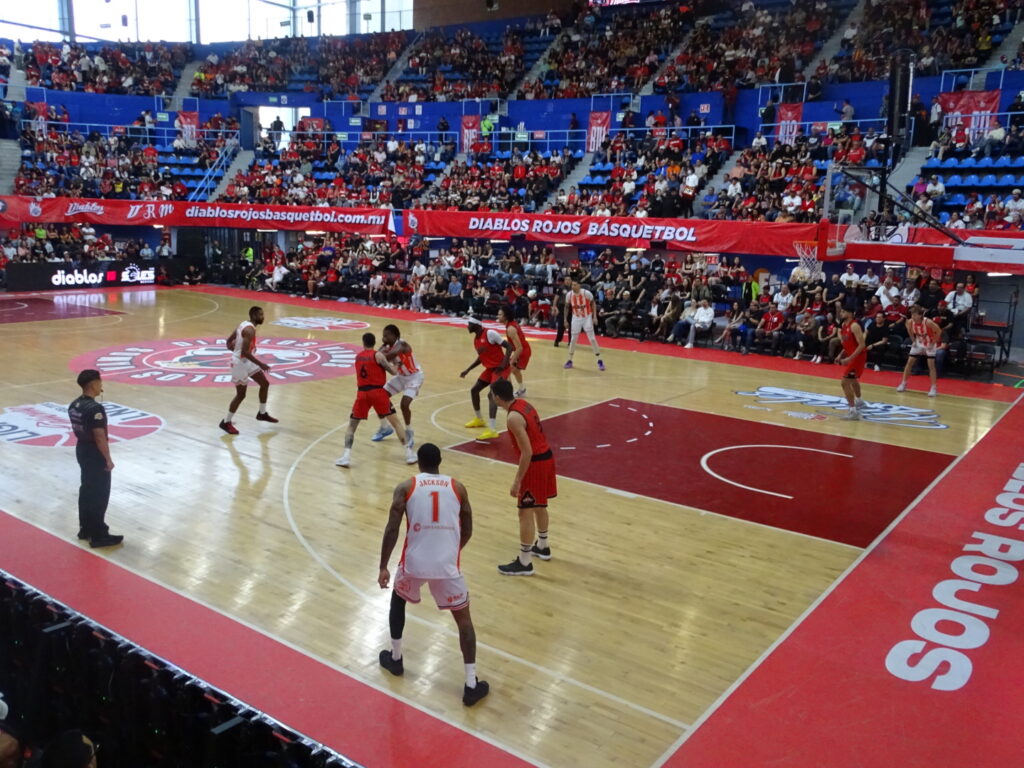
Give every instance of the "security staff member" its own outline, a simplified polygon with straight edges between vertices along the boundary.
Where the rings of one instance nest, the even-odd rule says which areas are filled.
[[[78,374],[77,381],[83,394],[69,405],[70,422],[77,440],[76,456],[81,472],[81,482],[79,494],[79,527],[78,538],[88,540],[93,548],[117,545],[123,541],[123,536],[110,534],[104,518],[110,496],[111,476],[114,464],[110,456],[107,429],[107,417],[104,407],[94,399],[103,392],[102,380],[99,370],[87,369]]]

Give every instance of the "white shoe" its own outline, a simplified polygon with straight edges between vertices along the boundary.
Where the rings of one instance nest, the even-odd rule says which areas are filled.
[[[525,395],[527,391],[526,387],[524,387],[514,392],[515,397],[521,397]]]
[[[905,382],[901,382],[896,388],[897,393],[898,392],[904,392],[906,389],[906,384]]]
[[[411,448],[407,448],[406,453],[406,463],[411,465],[417,463],[418,459],[416,454]]]
[[[867,403],[862,399],[857,398],[855,401],[854,407],[859,411],[863,410],[863,409],[867,408]]]
[[[875,372],[879,372],[881,371],[880,366],[876,364],[875,366],[874,364],[874,370]]]
[[[694,345],[689,343],[684,346],[684,349],[692,349]]]
[[[937,389],[934,387],[930,388],[930,389],[928,393],[928,397],[936,397],[937,395]]]
[[[798,362],[801,358],[801,354],[800,352],[795,352],[793,359]]]
[[[821,356],[819,355],[813,358],[812,362],[815,364],[821,364],[822,360]]]
[[[845,420],[849,421],[860,420],[861,417],[859,412],[854,408],[849,408],[845,414],[840,417],[841,420]]]
[[[335,466],[347,468],[350,466],[350,454],[346,451],[342,456],[335,461]]]

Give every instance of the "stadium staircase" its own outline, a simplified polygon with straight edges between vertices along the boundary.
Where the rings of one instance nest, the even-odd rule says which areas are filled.
[[[184,67],[182,71],[175,90],[171,97],[170,110],[175,111],[181,110],[183,103],[183,99],[191,96],[191,87],[197,72],[203,61],[201,60],[194,60],[187,63]]]
[[[849,15],[837,28],[833,34],[822,46],[804,69],[804,78],[809,80],[822,60],[829,61],[840,51],[843,34],[851,21],[856,21],[859,25],[863,20],[867,5],[866,0],[860,0]]]
[[[705,184],[703,189],[694,202],[694,217],[701,218],[704,213],[704,205],[703,196],[712,190],[720,190],[725,186],[728,175],[736,166],[742,152],[734,151],[715,175]]]
[[[370,95],[366,99],[367,104],[381,101],[381,94],[386,83],[396,81],[401,76],[408,66],[408,63],[411,53],[421,41],[424,35],[421,32],[410,44],[405,47],[393,65],[384,76]]]
[[[13,193],[13,181],[21,162],[21,154],[19,141],[11,139],[2,139],[0,143],[0,194],[8,195]]]
[[[219,182],[212,194],[206,199],[213,201],[223,194],[231,180],[235,178],[236,174],[240,171],[246,171],[253,164],[255,157],[255,152],[251,150],[242,150],[237,154]]]
[[[1022,40],[1022,22],[1023,16],[1005,37],[999,46],[992,54],[987,62],[987,66],[994,67],[999,67],[1003,56],[1009,62],[1016,58],[1018,48]],[[969,86],[968,90],[985,90],[985,83],[988,72],[980,71],[975,73]]]
[[[542,55],[537,59],[513,89],[513,93],[521,89],[525,83],[539,79],[543,80],[548,68],[548,63],[552,52],[556,50],[558,45],[567,38],[568,32],[571,27],[564,28],[558,35],[552,36],[551,42],[544,51]]]
[[[25,90],[27,81],[24,71],[12,65],[7,85],[5,100],[12,102],[23,102],[27,96]]]
[[[644,85],[639,92],[639,96],[643,96],[652,95],[654,91],[654,85],[659,77],[675,62],[678,57],[689,44],[693,34],[693,29],[686,34],[684,38],[669,54],[650,78]],[[697,23],[701,23],[700,19]]]

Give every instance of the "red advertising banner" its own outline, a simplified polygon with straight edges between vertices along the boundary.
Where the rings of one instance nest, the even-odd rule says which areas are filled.
[[[589,120],[586,143],[586,152],[593,152],[597,151],[606,138],[609,132],[611,124],[611,113],[607,111],[595,111],[590,113]]]
[[[803,107],[803,103],[783,103],[778,105],[777,112],[777,116],[778,126],[776,130],[776,135],[779,142],[784,143],[791,143],[797,134],[802,117]]]
[[[302,117],[299,121],[297,128],[301,131],[308,131],[323,132],[325,125],[325,119],[321,117]]]
[[[524,235],[530,240],[632,247],[649,247],[652,241],[666,241],[669,248],[680,251],[750,253],[793,257],[793,240],[814,240],[817,232],[817,224],[776,223],[687,219],[665,219],[610,217],[589,217],[545,214],[489,213],[410,210],[405,213],[406,234],[460,237],[507,238],[513,235]]]
[[[193,147],[197,145],[199,122],[199,116],[198,112],[190,112],[182,111],[178,113],[176,122],[179,127],[186,146]]]
[[[944,125],[948,127],[964,122],[972,141],[988,131],[992,115],[999,112],[1001,90],[981,91],[965,91],[940,93],[938,97],[944,113]]]
[[[61,198],[37,199],[20,196],[0,196],[0,227],[17,227],[26,222],[89,223],[110,226],[215,226],[237,228],[262,228],[282,230],[307,230],[340,231],[361,234],[386,234],[392,230],[392,211],[384,209],[336,208],[207,203],[179,201],[145,201]]]
[[[476,140],[480,129],[481,115],[463,115],[461,119],[461,152],[468,152],[470,148]]]

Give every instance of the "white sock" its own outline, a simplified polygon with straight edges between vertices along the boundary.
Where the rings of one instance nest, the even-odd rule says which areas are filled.
[[[476,688],[477,680],[475,667],[475,663],[464,664],[466,679],[466,687],[471,688]]]
[[[538,531],[538,540],[537,545],[539,549],[544,549],[548,548],[548,531]]]
[[[496,419],[494,418],[489,418],[488,421],[488,425],[491,430],[496,430]]]
[[[521,550],[519,554],[519,561],[524,566],[529,566],[531,562],[532,544],[528,545],[521,544]]]
[[[231,423],[234,415],[233,413],[229,411],[226,416],[224,420],[227,423]]]
[[[267,407],[266,403],[260,403],[259,406],[259,411],[257,411],[261,414],[266,414],[267,412]]]
[[[402,639],[392,639],[392,657],[395,661],[402,659]]]
[[[475,409],[474,413],[475,411],[476,418],[482,418],[482,415],[480,409]]]

